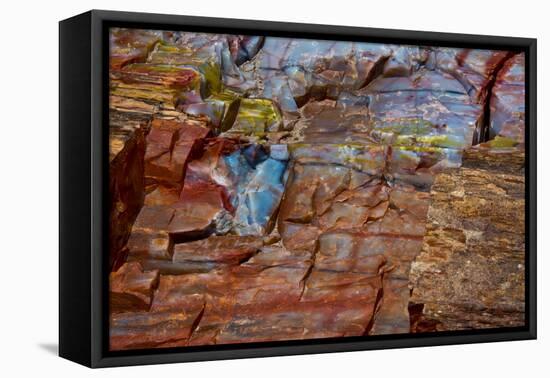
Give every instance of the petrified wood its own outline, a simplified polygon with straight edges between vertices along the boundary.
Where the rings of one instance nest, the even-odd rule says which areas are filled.
[[[417,331],[492,328],[522,325],[524,321],[525,249],[525,219],[523,215],[525,200],[524,152],[516,149],[500,150],[475,149],[466,151],[461,168],[438,175],[431,190],[432,202],[428,212],[427,233],[423,243],[421,254],[414,261],[411,275],[412,303],[418,313],[412,328]]]
[[[110,309],[111,313],[116,313],[136,311],[144,311],[148,310],[151,304],[154,290],[158,284],[158,280],[159,276],[158,271],[143,272],[143,270],[139,263],[132,262],[126,263],[115,272],[110,273]]]
[[[490,106],[491,108],[491,117],[490,132],[496,137],[495,141],[502,146],[504,142],[511,146],[524,143],[525,125],[525,57],[523,53],[516,55],[505,62],[503,67],[498,73],[492,94]]]
[[[110,98],[111,230],[111,308],[110,345],[112,350],[389,334],[523,325],[524,307],[524,139],[525,56],[511,52],[179,32],[133,31],[116,29],[111,38]]]
[[[110,210],[110,223],[109,246],[110,250],[109,263],[111,269],[115,270],[123,264],[125,259],[124,246],[128,239],[134,221],[143,203],[144,197],[144,173],[145,135],[150,121],[151,115],[147,113],[123,112],[111,109],[110,114],[110,123],[109,188],[111,197]]]

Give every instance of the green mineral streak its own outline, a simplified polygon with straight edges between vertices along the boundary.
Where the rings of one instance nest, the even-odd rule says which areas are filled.
[[[434,146],[448,148],[463,148],[464,146],[461,138],[451,135],[434,135],[430,136],[420,136],[416,137],[417,142]]]
[[[222,92],[219,94],[223,97],[226,98],[238,98],[240,99],[244,97],[242,92],[235,90],[235,88],[224,87]]]
[[[383,164],[383,155],[372,155],[371,151],[379,152],[386,147],[380,146],[373,147],[354,143],[333,144],[325,145],[321,149],[311,148],[313,145],[306,143],[294,143],[287,146],[291,155],[295,158],[300,159],[310,159],[314,161],[320,161],[333,162],[357,169],[364,170],[372,170],[381,168]]]
[[[498,135],[493,139],[486,143],[489,147],[494,148],[509,148],[514,147],[519,143],[511,138],[499,136]]]
[[[436,147],[449,148],[455,148],[459,149],[464,147],[462,138],[457,136],[449,135],[436,135],[426,136],[404,135],[399,135],[395,140],[394,145],[399,146],[411,146],[420,145],[421,148],[423,144]]]
[[[413,119],[398,119],[390,123],[379,124],[381,122],[374,120],[373,124],[374,129],[381,132],[394,134],[394,139],[393,144],[397,146],[406,146],[425,145],[446,148],[455,148],[459,149],[464,147],[464,139],[460,136],[447,134],[431,135],[429,134],[435,131],[435,126],[429,121],[419,118]]]
[[[410,135],[399,135],[395,140],[395,145],[403,146],[412,145],[415,143],[416,139],[414,136]]]
[[[239,130],[249,135],[254,135],[259,137],[264,136],[266,132],[272,130],[267,130],[270,126],[282,122],[282,117],[278,109],[272,101],[267,99],[242,99],[240,105],[236,121],[236,124]]]
[[[248,115],[252,116],[256,118],[262,118],[271,121],[278,119],[280,119],[280,115],[276,109],[272,101],[267,99],[242,99],[240,111],[243,115]]]

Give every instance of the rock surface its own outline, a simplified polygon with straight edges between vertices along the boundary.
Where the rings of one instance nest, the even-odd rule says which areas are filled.
[[[110,84],[111,302],[110,349],[116,350],[390,334],[523,325],[524,246],[524,56],[511,52],[179,32],[114,29],[111,38]]]
[[[110,274],[110,308],[112,313],[116,313],[129,312],[139,310],[144,311],[148,310],[151,304],[154,290],[158,284],[158,271],[143,272],[143,270],[139,263],[125,263],[120,269]]]
[[[479,149],[467,151],[461,168],[438,175],[431,190],[432,203],[428,214],[427,231],[420,254],[414,262],[411,274],[412,304],[423,310],[416,318],[413,330],[420,331],[427,327],[437,330],[474,329],[519,326],[524,325],[525,301],[525,216],[525,170],[524,153],[520,150],[488,150]]]
[[[491,99],[491,120],[490,129],[492,134],[496,136],[495,141],[501,144],[508,143],[508,145],[524,144],[525,125],[525,55],[521,53],[506,61],[502,69],[498,72]]]
[[[109,267],[115,270],[123,264],[126,257],[125,245],[128,239],[134,221],[143,203],[144,197],[144,168],[145,134],[150,122],[151,114],[147,113],[123,112],[111,109],[110,114],[110,122],[109,189],[111,197],[110,207],[109,240]]]

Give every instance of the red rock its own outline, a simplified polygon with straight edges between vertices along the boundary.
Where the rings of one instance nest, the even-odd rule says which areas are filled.
[[[161,182],[171,182],[172,176],[176,174],[176,172],[172,171],[171,160],[171,156],[170,152],[166,152],[154,158],[153,158],[146,162],[146,173],[147,177],[156,179]]]
[[[139,214],[134,223],[134,230],[155,231],[164,231],[168,226],[174,214],[174,208],[167,206],[162,206],[143,206]]]
[[[381,234],[394,235],[400,235],[421,238],[425,232],[425,226],[423,222],[418,222],[416,217],[408,213],[395,210],[390,208],[384,217],[371,223],[367,223],[366,228],[368,232]]]
[[[410,332],[410,319],[408,309],[410,298],[410,289],[408,286],[408,280],[384,279],[384,293],[380,301],[379,308],[370,334],[376,335],[401,334]]]
[[[372,316],[374,308],[374,303],[368,302],[343,302],[317,303],[302,303],[298,305],[284,306],[268,309],[264,312],[241,313],[224,326],[215,338],[215,342],[219,344],[304,339],[311,339],[332,337],[359,336],[364,334]]]
[[[144,262],[149,259],[157,259],[166,260],[171,259],[173,251],[173,242],[166,231],[170,222],[174,215],[174,209],[167,206],[144,206],[135,221],[127,246],[129,250],[128,256],[128,260]]]
[[[310,266],[302,265],[290,266],[276,266],[258,269],[253,267],[236,267],[232,269],[233,278],[232,287],[235,304],[235,314],[241,313],[243,307],[251,306],[259,309],[269,307],[274,307],[298,301],[302,295],[303,289],[303,280]]]
[[[212,294],[208,296],[205,312],[190,342],[193,345],[235,342],[238,336],[242,342],[262,340],[268,327],[273,341],[307,337],[329,337],[349,333],[362,334],[369,322],[374,303],[364,302],[348,303],[347,307],[341,302],[324,303],[320,302],[301,303],[305,280],[311,261],[308,253],[299,256],[274,246],[254,256],[244,264],[231,270],[230,276],[223,275],[223,280],[219,281],[220,288],[216,290],[209,289]],[[296,320],[297,333],[288,333],[283,323],[286,317]],[[316,324],[314,319],[327,319]],[[278,318],[279,322],[271,323]]]
[[[369,251],[374,254],[374,250],[383,255],[386,260],[386,267],[385,278],[407,279],[411,263],[421,250],[422,238],[416,238],[398,235],[378,234],[364,234],[360,246],[360,251]]]
[[[110,273],[110,312],[115,313],[144,310],[148,310],[151,304],[153,295],[153,291],[158,283],[158,271],[143,272],[139,263],[126,263],[115,272]]]
[[[363,235],[338,231],[323,233],[319,240],[319,249],[315,256],[315,269],[333,272],[354,272],[373,276],[377,276],[381,274],[381,269],[385,265],[386,261],[383,248],[376,248],[366,243],[371,238]]]
[[[119,78],[122,82],[130,84],[134,83],[148,85],[157,85],[181,90],[184,89],[191,89],[196,85],[200,75],[192,68],[163,65],[156,65],[136,63],[126,66],[118,71],[111,71],[115,77]]]
[[[247,259],[257,252],[262,245],[261,239],[254,237],[225,235],[227,236],[213,236],[203,240],[175,245],[173,260],[175,262],[191,262],[200,263],[202,262],[235,265]]]
[[[304,302],[320,302],[325,303],[340,300],[348,300],[352,301],[367,300],[375,303],[378,295],[378,291],[381,286],[381,277],[352,272],[332,272],[315,269],[308,278],[302,300]]]
[[[189,143],[199,141],[209,136],[212,131],[201,122],[186,120],[180,126],[178,130],[179,131],[177,139],[175,143],[176,145]]]
[[[409,187],[401,187],[390,191],[390,203],[397,208],[408,212],[415,216],[421,221],[425,219],[427,215],[430,197],[428,192],[421,192]]]
[[[170,260],[173,252],[173,243],[168,233],[164,231],[133,230],[127,243],[128,253],[128,259],[132,261],[136,260],[144,263],[149,259],[153,259]]]
[[[351,141],[355,143],[361,143],[368,144],[374,142],[365,131],[368,127],[368,108],[365,106],[349,106],[347,107],[326,107],[310,118],[306,118],[303,122],[304,128],[303,134],[305,143],[345,143]]]
[[[369,219],[370,213],[369,209],[365,207],[356,206],[344,203],[335,203],[330,206],[330,209],[319,218],[319,225],[324,230],[329,230],[335,228],[341,229],[361,227]]]
[[[202,76],[198,69],[193,66],[182,66],[159,65],[148,63],[133,63],[125,65],[119,69],[110,69],[110,75],[111,95],[124,98],[142,101],[146,102],[170,109],[174,109],[181,100],[190,94],[200,92],[201,82]]]
[[[175,276],[165,275],[161,276],[160,282],[154,300],[151,310],[159,312],[171,310],[177,308],[187,311],[201,309],[204,305],[209,287],[214,287],[217,281],[216,278],[221,278],[225,276],[216,277],[216,274],[191,274]]]
[[[158,123],[153,122],[153,126],[149,132],[146,139],[147,145],[145,157],[146,161],[157,157],[165,153],[169,153],[175,141],[177,134],[177,129],[171,130],[162,129],[154,126]]]
[[[116,350],[143,349],[153,348],[174,347],[185,346],[189,337],[192,333],[197,320],[202,313],[202,309],[187,312],[183,310],[166,312],[131,312],[111,315],[110,328],[110,350]]]
[[[320,233],[320,229],[318,227],[310,225],[284,221],[280,221],[278,225],[279,231],[281,233],[283,246],[292,251],[313,251],[315,248],[317,243],[317,239]]]
[[[197,324],[191,338],[191,343],[196,343],[199,338],[200,344],[207,343],[219,330],[219,325],[231,319],[231,310],[234,305],[233,298],[230,294],[231,290],[231,278],[227,270],[217,270],[206,273],[194,273],[174,276],[166,275],[161,277],[158,290],[151,309],[162,312],[175,308],[192,312],[198,309],[203,309],[200,320]]]
[[[319,218],[319,223],[323,229],[340,228],[340,229],[353,228],[358,228],[364,225],[369,220],[373,220],[378,219],[384,216],[388,207],[387,197],[388,187],[380,185],[374,186],[366,186],[353,190],[347,190],[341,193],[336,197],[328,210]]]
[[[294,166],[293,172],[292,183],[288,188],[280,210],[280,220],[290,221],[300,223],[310,222],[316,213],[322,214],[327,208],[331,200],[341,192],[346,189],[349,182],[349,170],[343,167],[326,165],[306,165],[298,164]]]
[[[145,156],[146,165],[145,168],[145,175],[158,181],[174,185],[180,184],[185,174],[187,164],[192,155],[202,146],[202,140],[211,132],[208,128],[189,122],[182,122],[171,120],[155,119],[152,123],[150,132],[147,137],[147,150]]]
[[[214,275],[209,275],[201,279],[201,275],[185,275],[181,276],[161,276],[155,296],[149,312],[133,312],[122,314],[115,314],[111,315],[110,334],[110,346],[111,350],[172,347],[183,346],[187,345],[188,340],[202,317],[205,305],[204,294],[207,287],[215,285]]]
[[[341,193],[335,198],[335,202],[340,203],[346,203],[359,206],[373,207],[388,199],[390,191],[388,187],[377,182],[373,182],[368,185],[362,184],[361,187],[351,187]]]
[[[279,230],[284,246],[290,250],[309,250],[314,252],[312,269],[305,282],[301,301],[324,302],[335,301],[344,298],[361,301],[370,301],[379,309],[373,323],[373,328],[366,331],[370,333],[405,332],[409,331],[408,300],[410,294],[406,285],[411,263],[420,251],[425,230],[424,223],[428,207],[429,196],[410,185],[401,184],[391,188],[384,184],[376,177],[356,175],[352,181],[350,172],[356,171],[339,166],[323,165],[323,161],[330,161],[335,158],[319,154],[315,164],[295,164],[279,214]],[[301,230],[312,230],[303,240],[297,236]],[[421,162],[419,158],[415,163],[413,173]],[[379,300],[380,296],[384,298],[387,289],[388,293],[385,301]],[[404,169],[404,165],[400,162],[399,169]]]
[[[145,132],[150,118],[146,115],[128,112],[119,112],[110,110],[110,119],[109,191],[110,195],[109,248],[109,264],[111,270],[116,270],[124,262],[125,254],[124,246],[130,234],[132,225],[142,206],[145,191],[143,174],[145,146]]]
[[[217,172],[223,176],[228,176],[228,171],[222,158],[222,157],[236,150],[237,148],[237,143],[233,140],[222,138],[213,138],[213,139],[208,140],[201,157],[190,162],[185,178],[186,185],[192,186],[196,184],[215,184],[216,180],[212,176],[213,172]]]
[[[381,249],[374,249],[364,248],[361,242],[363,239],[352,233],[330,232],[322,235],[319,239],[319,247],[316,253],[311,273],[306,282],[302,301],[317,301],[326,302],[346,299],[354,301],[369,301],[376,302],[379,292],[382,287],[382,274],[385,268],[386,260]]]

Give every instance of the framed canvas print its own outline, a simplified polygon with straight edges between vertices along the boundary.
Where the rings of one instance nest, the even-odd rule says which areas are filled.
[[[536,338],[536,264],[535,227],[536,43],[535,39],[390,30],[101,11],[92,11],[60,22],[60,356],[96,367],[529,339]]]

